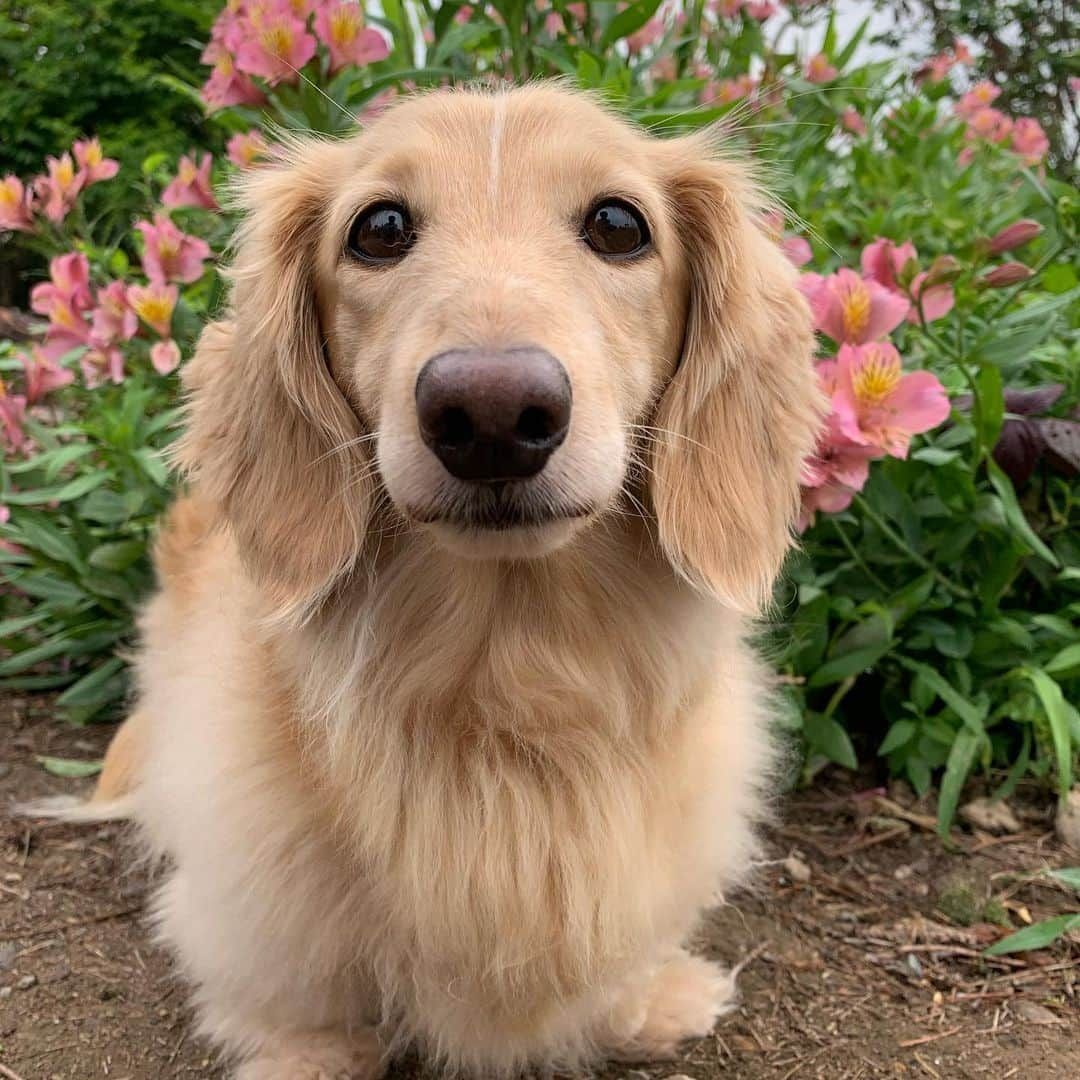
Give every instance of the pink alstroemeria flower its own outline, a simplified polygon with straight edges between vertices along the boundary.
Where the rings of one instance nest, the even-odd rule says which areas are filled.
[[[749,16],[758,21],[764,21],[777,13],[779,9],[779,5],[771,0],[766,0],[766,2],[752,2],[744,4],[744,9]]]
[[[316,33],[327,47],[329,52],[331,73],[350,65],[360,66],[385,59],[390,54],[386,40],[377,30],[365,26],[361,6],[353,0],[331,0],[316,11],[314,23]]]
[[[996,143],[1005,142],[1010,136],[1013,126],[1013,121],[998,109],[987,107],[979,110],[970,117],[967,130],[965,134],[967,138],[981,138]]]
[[[48,393],[71,383],[74,379],[74,373],[59,365],[38,347],[34,346],[29,353],[21,353],[19,358],[24,370],[27,405],[32,406],[39,402]]]
[[[801,236],[789,234],[785,235],[783,229],[784,222],[782,213],[777,210],[770,210],[762,214],[760,218],[762,225],[767,233],[779,246],[791,263],[798,268],[811,260],[812,256],[812,250],[807,240]]]
[[[745,0],[712,0],[712,9],[720,16],[728,18],[733,18],[737,16],[744,5]]]
[[[259,130],[254,128],[245,133],[238,133],[230,137],[227,143],[227,156],[232,163],[242,169],[250,168],[258,159],[266,155],[268,149],[268,145]]]
[[[175,341],[168,339],[156,343],[151,347],[150,354],[151,364],[160,375],[168,375],[178,367],[181,360],[180,350]]]
[[[83,187],[113,178],[119,170],[118,160],[105,158],[99,139],[95,137],[87,140],[75,141],[73,147],[74,156],[79,166],[79,174]]]
[[[35,181],[35,189],[45,216],[54,223],[62,221],[74,204],[82,187],[83,181],[81,175],[77,174],[70,153],[65,153],[58,157],[46,157],[47,175],[37,177]]]
[[[894,292],[900,291],[901,287],[898,282],[898,277],[909,263],[914,264],[917,257],[917,252],[913,244],[909,241],[899,245],[887,238],[877,237],[873,242],[865,246],[861,254],[861,268],[864,276],[875,281]]]
[[[963,118],[970,119],[977,113],[989,107],[1000,96],[1001,90],[991,82],[985,80],[979,82],[963,95],[955,107],[956,114]]]
[[[836,388],[831,400],[839,432],[853,443],[877,447],[897,458],[906,458],[911,436],[931,429],[949,417],[950,404],[942,384],[932,373],[925,371],[903,373],[899,352],[888,342],[871,342],[859,346],[845,345],[840,348],[835,369]]]
[[[249,14],[246,25],[247,36],[240,42],[235,54],[235,64],[240,71],[263,78],[272,86],[280,82],[294,83],[299,80],[299,71],[316,55],[317,41],[306,29],[306,20],[296,17],[287,1],[284,5],[265,3]]]
[[[31,193],[17,176],[10,174],[0,179],[0,230],[31,231],[33,226]]]
[[[1049,140],[1038,121],[1031,118],[1019,118],[1012,125],[1010,146],[1016,153],[1020,154],[1026,164],[1032,166],[1039,164],[1045,157],[1049,147]]]
[[[924,321],[931,322],[942,317],[954,308],[955,297],[952,285],[946,282],[933,283],[924,287],[929,272],[923,271],[915,275],[908,286],[912,302],[907,318],[909,322],[917,325]]]
[[[110,344],[129,339],[134,336],[138,328],[138,319],[128,302],[126,285],[120,281],[113,281],[103,289],[99,289],[97,295],[98,305],[92,315],[92,334],[97,344],[105,343]]]
[[[28,447],[30,442],[23,429],[27,403],[27,399],[23,395],[9,394],[2,380],[0,380],[0,434],[8,450],[17,453]]]
[[[753,93],[757,86],[757,80],[748,74],[744,74],[734,78],[722,80],[718,82],[712,81],[708,82],[701,92],[700,98],[701,104],[727,104],[747,97]]]
[[[90,342],[91,327],[83,316],[92,303],[89,281],[89,265],[86,255],[80,252],[70,252],[50,260],[50,281],[36,284],[30,292],[31,309],[49,319],[46,335],[46,351],[54,359]]]
[[[156,214],[152,223],[145,221],[137,222],[135,227],[143,234],[145,245],[142,261],[143,268],[151,282],[176,281],[186,283],[194,282],[202,276],[204,262],[210,255],[209,245],[200,238],[184,233],[165,215]]]
[[[153,280],[146,286],[133,285],[128,288],[127,299],[134,314],[161,336],[166,337],[170,336],[172,315],[179,295],[177,286]]]
[[[237,70],[233,55],[223,43],[215,40],[210,42],[202,55],[202,62],[213,65],[212,73],[199,92],[210,112],[234,105],[259,106],[267,100],[265,95],[248,76]]]
[[[81,356],[79,361],[85,384],[89,388],[94,388],[108,381],[118,384],[122,382],[125,376],[123,352],[116,346],[89,349]]]
[[[177,174],[164,190],[161,198],[162,204],[168,207],[198,207],[210,210],[218,210],[218,204],[213,194],[211,177],[212,155],[207,153],[203,155],[201,162],[197,167],[192,156],[185,155],[180,158]]]
[[[850,269],[844,268],[825,278],[815,274],[804,274],[798,286],[809,302],[814,315],[816,328],[839,343],[860,344],[877,340],[892,332],[905,319],[910,305],[906,297],[892,292],[873,280],[864,279]]]
[[[842,111],[841,118],[841,124],[843,128],[851,134],[858,136],[865,136],[867,132],[866,124],[861,115],[855,108],[849,106]]]
[[[809,58],[805,65],[804,76],[810,82],[818,84],[829,82],[835,79],[838,74],[838,69],[829,63],[827,56],[823,53],[817,53]]]
[[[641,28],[626,38],[627,48],[631,54],[640,53],[644,48],[657,42],[664,36],[664,21],[662,17],[656,16],[647,21]]]

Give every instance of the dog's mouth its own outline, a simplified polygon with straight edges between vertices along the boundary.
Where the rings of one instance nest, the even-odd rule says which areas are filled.
[[[441,492],[428,506],[409,508],[409,515],[416,523],[431,525],[446,525],[469,531],[502,532],[519,529],[530,529],[589,517],[594,511],[593,507],[534,490],[535,485],[506,481],[472,484],[454,491]]]

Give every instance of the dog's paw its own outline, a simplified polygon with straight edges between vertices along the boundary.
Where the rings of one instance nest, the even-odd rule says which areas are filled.
[[[234,1080],[378,1080],[384,1069],[380,1047],[374,1032],[349,1037],[327,1032],[316,1032],[281,1037],[239,1068]]]
[[[631,1060],[669,1060],[678,1056],[680,1046],[687,1040],[704,1037],[710,1033],[718,1018],[733,1009],[736,991],[735,980],[730,973],[703,959],[685,954],[681,954],[662,965],[648,981],[620,1008],[621,1020],[613,1025],[612,1034],[619,1033],[611,1050],[620,1058]]]

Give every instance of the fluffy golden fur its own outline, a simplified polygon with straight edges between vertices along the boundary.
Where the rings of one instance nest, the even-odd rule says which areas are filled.
[[[593,1056],[668,1057],[684,1038],[705,1034],[732,996],[730,978],[683,948],[701,911],[747,870],[769,762],[767,679],[743,639],[745,618],[762,609],[789,543],[801,465],[819,423],[809,315],[784,257],[756,225],[757,197],[743,165],[716,159],[705,135],[658,141],[616,119],[585,97],[548,85],[503,92],[437,93],[409,100],[347,142],[298,141],[279,165],[254,170],[246,181],[229,316],[208,328],[185,376],[191,412],[180,455],[193,486],[165,523],[156,551],[162,589],[143,615],[137,719],[102,781],[169,866],[155,902],[156,926],[192,985],[202,1031],[235,1058],[242,1080],[375,1077],[389,1052],[409,1043],[445,1066],[505,1074],[529,1065],[571,1065]],[[542,473],[546,500],[587,508],[537,525],[488,532],[425,519],[447,497],[446,476],[418,436],[412,390],[425,359],[450,347],[542,346],[564,364],[574,391],[570,435]],[[394,268],[359,267],[343,255],[344,236],[359,208],[386,197],[406,201],[419,222],[416,248]],[[654,245],[648,256],[618,266],[598,258],[579,238],[581,216],[599,196],[629,199],[647,215]]]

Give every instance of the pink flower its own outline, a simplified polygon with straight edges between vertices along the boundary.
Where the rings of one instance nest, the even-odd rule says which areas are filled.
[[[954,38],[953,49],[953,54],[956,64],[968,66],[973,62],[973,57],[968,45],[958,38]]]
[[[893,293],[872,279],[864,279],[849,269],[843,268],[824,279],[815,274],[804,274],[799,284],[814,313],[817,328],[839,343],[863,344],[886,336],[905,319],[910,305],[906,297]]]
[[[820,436],[814,454],[804,462],[802,476],[802,504],[798,526],[800,533],[812,524],[817,511],[833,513],[847,509],[856,493],[862,490],[868,478],[870,462],[884,455],[879,447],[854,443],[840,432],[837,418],[834,413],[829,418]],[[823,367],[836,368],[835,360],[819,363],[819,376]]]
[[[932,373],[925,371],[903,373],[899,352],[888,342],[871,342],[864,345],[841,345],[836,364],[836,389],[832,396],[832,405],[839,432],[853,443],[880,448],[895,457],[906,458],[911,436],[931,429],[945,420],[951,411],[948,398],[942,385]]]
[[[1001,143],[1007,140],[1013,127],[1013,121],[999,110],[989,107],[985,107],[974,113],[969,119],[966,137],[971,138],[979,137],[995,143]]]
[[[1033,240],[1043,232],[1043,228],[1040,223],[1032,219],[1020,219],[996,233],[986,244],[985,250],[987,254],[996,255],[1012,250],[1025,245]]]
[[[162,375],[168,375],[178,367],[181,359],[180,349],[174,340],[168,339],[156,343],[151,347],[150,356],[152,365],[157,372]]]
[[[305,19],[296,17],[288,3],[280,6],[264,2],[249,14],[245,27],[247,34],[236,49],[235,64],[240,71],[263,78],[272,86],[282,81],[289,83],[299,81],[298,72],[314,57],[317,47],[316,39],[307,32]]]
[[[163,337],[168,337],[171,330],[171,319],[178,297],[178,290],[176,285],[168,285],[152,279],[148,286],[133,285],[129,287],[127,297],[133,313]]]
[[[937,84],[943,81],[954,65],[954,57],[946,51],[931,58],[920,66],[914,73],[914,81],[919,85],[925,82]]]
[[[866,125],[860,113],[853,107],[848,106],[841,114],[841,124],[845,130],[854,135],[859,136],[865,136],[867,132]]]
[[[1030,118],[1021,118],[1016,120],[1012,127],[1011,138],[1011,148],[1017,153],[1021,155],[1026,164],[1033,166],[1039,164],[1045,156],[1049,148],[1049,141],[1043,129],[1037,120]]]
[[[703,104],[727,104],[749,96],[755,90],[757,83],[755,79],[747,73],[734,78],[707,83],[701,92],[700,99]]]
[[[52,390],[60,388],[71,383],[74,379],[73,373],[59,365],[39,348],[34,346],[29,353],[22,353],[19,357],[24,369],[26,390],[26,400],[28,405],[33,406]]]
[[[142,261],[143,268],[151,282],[179,281],[187,283],[197,281],[203,272],[203,263],[210,255],[210,248],[204,240],[181,232],[166,215],[156,214],[152,223],[145,221],[137,222],[135,227],[143,234],[145,245]]]
[[[266,102],[265,95],[248,76],[237,71],[232,53],[219,41],[212,41],[202,55],[203,63],[213,63],[212,73],[200,92],[210,111],[234,105],[258,106]]]
[[[909,322],[919,324],[923,321],[930,322],[942,317],[954,308],[955,298],[952,286],[946,282],[935,283],[925,286],[928,276],[928,272],[920,272],[913,277],[909,287],[912,303],[907,317]]]
[[[0,230],[31,231],[33,227],[31,201],[31,193],[17,176],[9,174],[0,179]]]
[[[784,253],[792,264],[798,267],[810,261],[812,257],[812,250],[808,242],[803,237],[795,235],[784,235],[783,230],[784,223],[782,214],[777,210],[772,210],[761,214],[760,218],[762,226],[774,242],[778,243]]]
[[[1010,261],[995,267],[976,280],[976,286],[982,288],[996,288],[1007,287],[1025,280],[1033,276],[1033,271],[1026,265],[1016,261]]]
[[[180,158],[177,174],[162,193],[162,204],[168,207],[179,207],[192,206],[212,210],[218,209],[218,204],[213,194],[210,174],[212,166],[212,155],[204,154],[201,163],[197,166],[191,156],[185,155]]]
[[[116,175],[120,166],[116,160],[105,158],[98,137],[87,140],[75,141],[73,148],[75,158],[78,163],[82,186],[85,187],[98,182],[110,179]]]
[[[10,395],[0,379],[0,434],[8,450],[16,453],[25,449],[31,444],[23,429],[27,402],[23,395]]]
[[[268,146],[259,130],[254,128],[245,133],[238,133],[229,138],[227,144],[227,155],[230,161],[241,169],[245,169],[251,167],[257,159],[264,156],[268,150]]]
[[[70,153],[65,153],[58,158],[46,157],[48,174],[35,179],[35,189],[46,217],[55,224],[62,221],[74,204],[83,185],[82,176],[77,174]]]
[[[1067,83],[1069,89],[1072,93],[1080,95],[1080,76],[1069,76]]]
[[[728,18],[734,18],[738,15],[744,4],[745,0],[712,0],[712,9],[720,16]]]
[[[752,2],[744,4],[744,9],[749,16],[758,21],[765,21],[780,10],[778,4],[769,0],[766,2]]]
[[[114,346],[90,349],[80,357],[80,365],[86,387],[91,388],[99,386],[107,380],[117,384],[121,383],[125,377],[123,355],[120,349]]]
[[[628,50],[632,54],[638,53],[644,48],[657,42],[663,37],[664,29],[664,22],[662,17],[654,17],[649,20],[638,30],[626,38]]]
[[[385,59],[390,54],[386,40],[377,30],[364,26],[362,8],[353,0],[331,0],[316,11],[314,26],[319,38],[328,46],[331,72],[350,65],[363,65]]]
[[[898,277],[910,263],[914,264],[917,257],[916,249],[910,241],[899,245],[888,239],[879,237],[864,248],[861,257],[861,267],[864,276],[873,280],[895,292],[900,291]]]
[[[110,344],[129,339],[134,336],[138,328],[138,320],[136,314],[128,304],[127,288],[122,281],[113,281],[103,289],[98,289],[98,307],[94,310],[92,318],[92,334],[95,344]]]
[[[546,33],[553,37],[557,36],[562,32],[564,24],[562,16],[558,12],[552,11],[545,16],[544,23],[544,29]]]
[[[35,285],[31,291],[30,298],[32,310],[47,317],[50,321],[46,331],[46,346],[48,354],[54,359],[90,342],[90,327],[84,317],[92,302],[89,283],[89,262],[82,252],[70,252],[52,259],[50,263],[50,281]]]
[[[1000,96],[1001,90],[991,82],[985,80],[978,83],[962,96],[955,108],[956,114],[963,118],[970,118],[980,111],[992,105],[995,100]]]
[[[813,83],[824,83],[832,81],[837,77],[838,69],[830,64],[826,55],[819,52],[808,59],[804,70],[804,74],[807,80]]]

